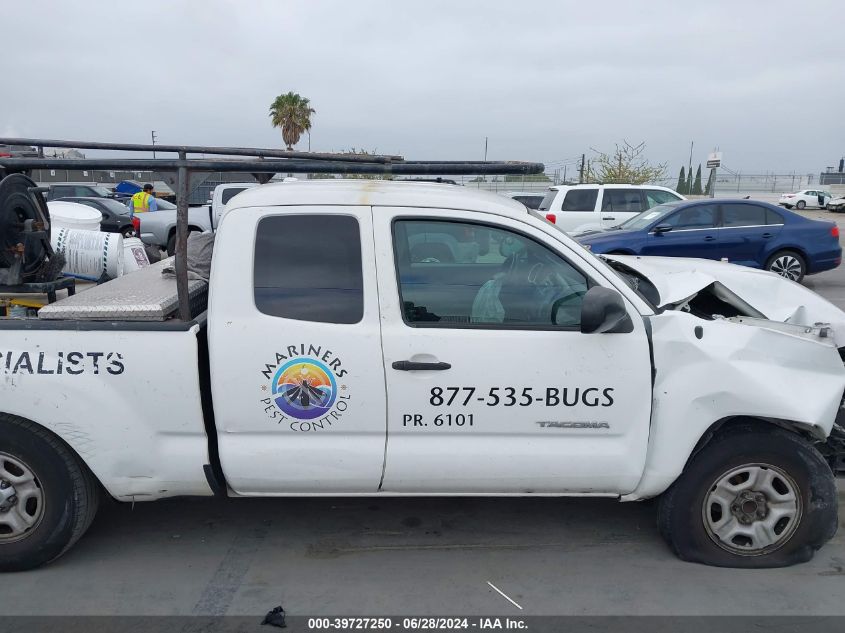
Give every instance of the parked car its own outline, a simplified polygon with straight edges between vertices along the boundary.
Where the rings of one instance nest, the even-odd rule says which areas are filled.
[[[732,263],[769,270],[799,283],[806,274],[814,274],[840,266],[842,251],[839,242],[839,229],[835,223],[808,219],[764,202],[744,200],[709,200],[678,202],[660,205],[629,220],[617,228],[602,232],[589,232],[575,237],[595,253],[672,256],[711,259],[726,259]]]
[[[829,201],[832,197],[831,193],[826,191],[805,189],[794,193],[785,193],[781,195],[778,204],[788,209],[795,208],[801,210],[805,208],[815,208],[824,209]]]
[[[622,184],[581,184],[577,185],[563,185],[550,187],[538,209],[551,222],[565,231],[605,228],[615,226],[644,211],[663,203],[684,200],[683,196],[666,187]]]
[[[830,199],[827,203],[826,207],[828,211],[835,212],[840,212],[845,211],[845,195],[841,195]]]
[[[70,197],[60,199],[63,201],[79,203],[94,208],[102,214],[103,218],[101,222],[101,231],[107,232],[120,233],[125,237],[136,237],[137,232],[130,216],[130,210],[125,204],[115,199],[87,197]]]
[[[535,210],[539,209],[541,203],[547,194],[544,192],[520,192],[516,191],[514,192],[506,192],[502,194],[524,204],[527,208]]]
[[[117,197],[113,191],[103,185],[95,183],[62,183],[48,185],[47,200],[49,201],[62,198],[79,197],[112,198]]]

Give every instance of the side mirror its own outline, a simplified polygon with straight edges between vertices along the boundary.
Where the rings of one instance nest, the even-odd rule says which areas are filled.
[[[659,235],[671,231],[673,227],[667,224],[660,224],[653,228],[654,235]]]
[[[212,205],[212,199],[208,199],[205,204],[208,205]]]
[[[633,323],[627,312],[623,298],[616,290],[603,287],[597,286],[589,289],[584,296],[581,309],[580,329],[582,333],[628,333],[633,331]]]

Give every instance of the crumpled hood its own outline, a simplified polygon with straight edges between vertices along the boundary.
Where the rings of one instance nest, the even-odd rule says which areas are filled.
[[[715,282],[719,282],[771,320],[806,326],[813,326],[820,322],[830,324],[834,331],[837,347],[845,346],[845,312],[806,287],[770,272],[713,260],[669,257],[649,257],[614,255],[604,255],[607,259],[619,262],[646,277],[655,287],[659,295],[661,308],[684,301]]]

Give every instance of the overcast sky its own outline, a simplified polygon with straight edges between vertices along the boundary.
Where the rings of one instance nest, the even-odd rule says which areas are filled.
[[[694,164],[719,145],[727,167],[745,172],[817,173],[845,154],[845,56],[840,1],[690,2],[652,0],[648,2],[370,1],[204,0],[200,1],[29,0],[3,3],[0,67],[0,134],[125,142],[146,142],[154,128],[161,143],[281,146],[281,134],[269,125],[268,108],[275,95],[292,90],[308,97],[316,110],[311,138],[312,150],[361,148],[419,159],[481,159],[487,135],[490,159],[540,160],[551,170],[594,148],[610,151],[617,140],[645,141],[652,162],[667,162],[672,176],[688,159],[690,141],[695,141]]]

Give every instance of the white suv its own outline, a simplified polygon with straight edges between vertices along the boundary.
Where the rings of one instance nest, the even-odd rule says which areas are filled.
[[[576,231],[601,228],[605,229],[619,224],[639,213],[657,205],[686,199],[672,190],[664,187],[647,185],[613,184],[579,184],[577,185],[563,185],[550,187],[538,210],[548,220],[565,231]]]

